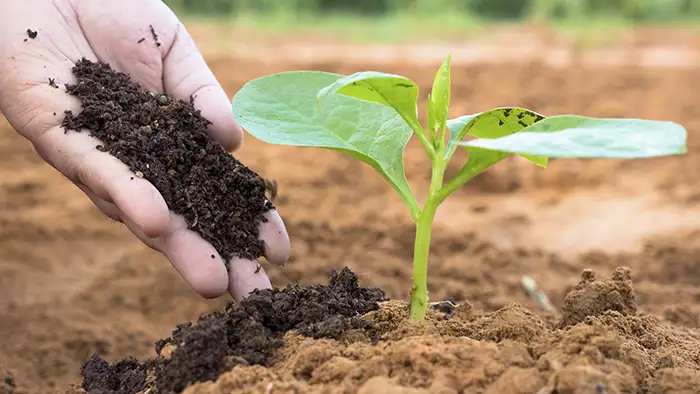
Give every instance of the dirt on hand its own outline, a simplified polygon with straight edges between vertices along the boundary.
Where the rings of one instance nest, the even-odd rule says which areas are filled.
[[[263,214],[271,208],[265,197],[264,180],[224,150],[222,146],[207,134],[207,128],[210,124],[190,102],[174,99],[164,94],[154,94],[143,89],[125,74],[114,71],[108,64],[81,59],[73,68],[78,84],[66,86],[67,92],[81,100],[82,107],[79,115],[67,110],[63,125],[67,132],[86,130],[101,142],[96,148],[111,154],[126,164],[136,177],[142,177],[151,182],[162,195],[170,210],[184,217],[190,229],[201,235],[203,239],[211,243],[226,263],[233,257],[255,259],[263,255],[263,241],[258,239],[260,223],[265,220]]]

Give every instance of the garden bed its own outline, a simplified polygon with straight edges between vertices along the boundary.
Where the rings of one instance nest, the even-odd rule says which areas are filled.
[[[372,170],[332,152],[295,156],[293,161],[282,148],[269,148],[249,137],[239,157],[260,172],[281,180],[282,193],[276,203],[291,235],[293,255],[289,265],[269,273],[280,287],[298,280],[304,285],[327,283],[333,267],[340,274],[345,264],[360,277],[360,284],[379,288],[394,300],[377,303],[378,310],[358,312],[353,329],[319,339],[294,331],[277,330],[262,366],[238,357],[242,348],[208,345],[213,357],[190,360],[221,363],[210,381],[186,388],[185,393],[383,392],[490,392],[499,393],[694,392],[698,382],[700,340],[697,277],[698,235],[676,228],[666,229],[669,238],[631,247],[632,252],[610,251],[563,257],[541,250],[547,239],[532,245],[526,235],[549,228],[551,236],[586,222],[581,206],[591,211],[607,197],[591,198],[568,212],[557,211],[584,188],[608,191],[618,182],[609,175],[612,169],[638,181],[617,187],[632,196],[657,196],[657,208],[646,227],[675,222],[692,229],[694,223],[680,221],[677,216],[691,218],[697,207],[696,175],[679,169],[695,166],[696,156],[626,164],[593,162],[554,165],[541,175],[514,165],[494,169],[512,181],[501,187],[501,176],[482,177],[437,218],[429,283],[432,301],[454,297],[458,306],[447,320],[443,311],[431,310],[425,327],[408,323],[407,289],[413,236],[403,208]],[[0,157],[7,171],[0,197],[9,209],[0,213],[2,233],[0,292],[4,321],[0,323],[0,371],[7,376],[0,389],[17,394],[64,392],[69,383],[79,383],[80,366],[97,350],[110,364],[133,355],[137,360],[124,365],[137,365],[155,356],[153,341],[165,338],[158,346],[164,357],[177,357],[167,333],[203,312],[230,310],[220,301],[201,301],[162,258],[138,245],[132,236],[89,209],[85,198],[44,165],[4,126]],[[476,67],[460,69],[462,75],[478,76],[479,85],[489,86],[506,78],[512,82],[527,80],[532,89],[524,93],[517,86],[496,91],[463,87],[454,96],[465,109],[513,100],[541,108],[545,113],[585,111],[598,116],[633,116],[639,112],[682,122],[693,133],[700,119],[683,92],[699,82],[689,73],[661,73],[651,70],[592,70],[554,71],[535,68]],[[271,70],[225,59],[211,63],[229,91],[234,92],[247,80]],[[562,314],[543,312],[523,290],[519,279],[530,273]],[[421,187],[427,177],[420,161],[420,146],[408,150],[409,178]],[[637,231],[645,210],[623,211],[617,220]],[[279,65],[280,69],[315,67],[346,73],[343,65]],[[538,222],[537,217],[554,211],[571,222]],[[394,71],[414,76],[430,73],[399,64]],[[569,81],[570,99],[560,100],[561,81]],[[60,201],[44,196],[49,189],[66,197]],[[158,385],[146,367],[144,384]],[[85,374],[98,382],[100,373],[88,367]],[[217,360],[222,348],[236,357]],[[623,230],[611,236],[618,244],[625,239]],[[587,267],[603,275],[593,281]],[[197,327],[182,332],[198,333]],[[94,359],[87,366],[100,366]]]
[[[157,343],[157,357],[143,363],[128,358],[111,365],[96,355],[85,364],[83,387],[90,393],[114,393],[123,394],[184,392],[190,394],[265,393],[395,393],[629,393],[691,393],[700,383],[697,361],[700,332],[667,325],[656,317],[638,311],[630,269],[621,266],[609,277],[599,277],[592,269],[582,272],[579,282],[566,296],[561,314],[542,317],[515,302],[492,312],[480,311],[467,302],[455,304],[450,300],[434,303],[425,323],[416,323],[408,320],[409,308],[407,302],[384,300],[382,290],[359,287],[355,276],[350,270],[334,273],[327,285],[258,292],[239,305],[230,304],[225,310],[202,317],[196,324],[179,327],[172,336]]]
[[[434,304],[428,322],[411,321],[406,303],[386,300],[384,290],[361,287],[355,274],[346,267],[332,274],[327,285],[256,291],[240,304],[229,304],[221,311],[201,317],[196,324],[179,325],[170,337],[156,342],[156,358],[140,362],[130,358],[110,364],[96,354],[82,366],[83,388],[89,393],[113,393],[117,394],[255,391],[334,392],[375,392],[403,387],[439,392],[467,392],[485,389],[497,392],[664,392],[700,383],[700,374],[692,366],[696,357],[695,342],[683,331],[663,326],[657,318],[638,313],[630,268],[618,267],[609,278],[599,279],[592,270],[584,270],[578,284],[565,296],[560,316],[541,317],[517,304],[508,304],[492,313],[475,310],[468,301],[456,305],[454,299]],[[262,243],[256,239],[263,212],[274,207],[265,200],[262,180],[205,134],[207,123],[190,104],[161,95],[149,94],[127,80],[128,76],[111,70],[108,65],[82,60],[73,68],[79,83],[67,87],[68,92],[80,98],[84,107],[79,115],[66,112],[65,129],[88,130],[106,144],[99,147],[122,160],[138,175],[152,181],[175,212],[184,215],[189,227],[211,242],[226,261],[232,257],[256,258],[262,256]],[[241,229],[243,234],[227,232],[226,228]],[[201,171],[196,164],[207,163]],[[551,305],[540,299],[543,308]]]

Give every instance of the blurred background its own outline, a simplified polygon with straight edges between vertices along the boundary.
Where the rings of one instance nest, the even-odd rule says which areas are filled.
[[[637,22],[667,22],[693,21],[700,16],[700,6],[697,0],[504,0],[287,0],[280,1],[270,0],[167,0],[167,4],[181,15],[226,19],[238,22],[248,21],[264,24],[272,23],[298,27],[312,21],[317,25],[335,24],[333,18],[337,17],[345,23],[378,23],[395,27],[398,23],[425,22],[441,29],[465,28],[471,25],[541,19],[556,23],[587,23],[605,21],[627,24]],[[419,27],[417,31],[406,25],[404,30],[412,30],[416,33],[425,33]]]
[[[687,66],[697,64],[697,54],[688,51],[697,48],[698,39],[688,40],[699,32],[700,0],[502,0],[260,0],[167,0],[168,4],[184,19],[205,54],[213,56],[235,56],[273,62],[292,54],[295,61],[341,60],[346,63],[362,64],[391,62],[397,59],[417,64],[436,64],[450,51],[455,63],[483,61],[536,61],[558,66],[593,62],[597,64],[668,64]]]
[[[452,118],[501,106],[523,106],[547,115],[570,113],[601,117],[630,117],[675,121],[688,129],[688,155],[647,160],[556,160],[544,170],[516,160],[506,160],[472,181],[443,204],[436,219],[429,273],[431,298],[452,296],[489,312],[515,301],[537,312],[539,306],[522,290],[521,276],[530,275],[558,308],[585,267],[606,275],[622,264],[632,268],[639,307],[672,323],[697,328],[700,323],[700,247],[700,151],[696,136],[700,131],[700,0],[295,0],[167,0],[167,4],[178,13],[230,98],[250,79],[282,71],[309,69],[349,74],[363,69],[397,73],[413,79],[421,86],[420,115],[424,122],[426,99],[435,72],[447,55],[452,53]],[[79,381],[79,366],[96,349],[110,360],[153,355],[153,343],[181,323],[221,307],[226,300],[202,300],[192,292],[162,256],[144,246],[122,226],[105,218],[79,190],[37,157],[30,144],[18,136],[0,116],[0,376],[12,376],[15,393],[53,393]],[[237,157],[262,175],[279,182],[277,205],[292,240],[292,260],[280,269],[263,264],[275,285],[326,282],[332,268],[351,267],[365,285],[382,287],[391,298],[408,298],[414,227],[400,199],[370,167],[337,152],[266,145],[247,135]],[[417,196],[425,195],[431,173],[420,145],[411,140],[405,154],[406,174]],[[465,156],[457,155],[447,174],[455,173]]]
[[[240,28],[258,28],[264,31],[293,31],[328,34],[340,38],[364,40],[393,41],[407,41],[445,37],[458,37],[479,32],[486,28],[507,24],[514,25],[533,24],[550,26],[558,30],[594,33],[607,33],[641,24],[649,24],[671,26],[686,25],[693,26],[700,17],[700,2],[694,0],[332,0],[166,0],[168,4],[181,16],[187,19],[230,24]]]

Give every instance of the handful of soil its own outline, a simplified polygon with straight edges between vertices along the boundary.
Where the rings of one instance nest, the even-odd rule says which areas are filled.
[[[264,214],[273,207],[265,198],[265,182],[260,176],[245,166],[207,134],[207,128],[211,123],[194,108],[192,97],[189,102],[174,99],[166,95],[148,92],[132,81],[127,74],[116,72],[108,64],[81,59],[72,69],[78,84],[66,86],[67,92],[81,100],[82,110],[78,115],[66,110],[62,125],[66,131],[88,129],[90,134],[102,142],[97,148],[114,156],[126,164],[135,175],[151,182],[162,195],[170,210],[184,217],[189,228],[213,245],[226,262],[234,256],[254,260],[263,255],[263,243],[259,238],[259,225],[266,220]]]

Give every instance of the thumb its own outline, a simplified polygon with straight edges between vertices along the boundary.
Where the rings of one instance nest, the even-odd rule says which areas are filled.
[[[178,22],[172,46],[163,60],[163,79],[165,93],[177,98],[185,100],[192,99],[195,107],[202,111],[202,116],[211,121],[210,130],[211,135],[222,143],[224,147],[230,151],[236,150],[241,144],[243,137],[242,131],[235,121],[229,98],[206,63],[191,37],[181,22]]]

